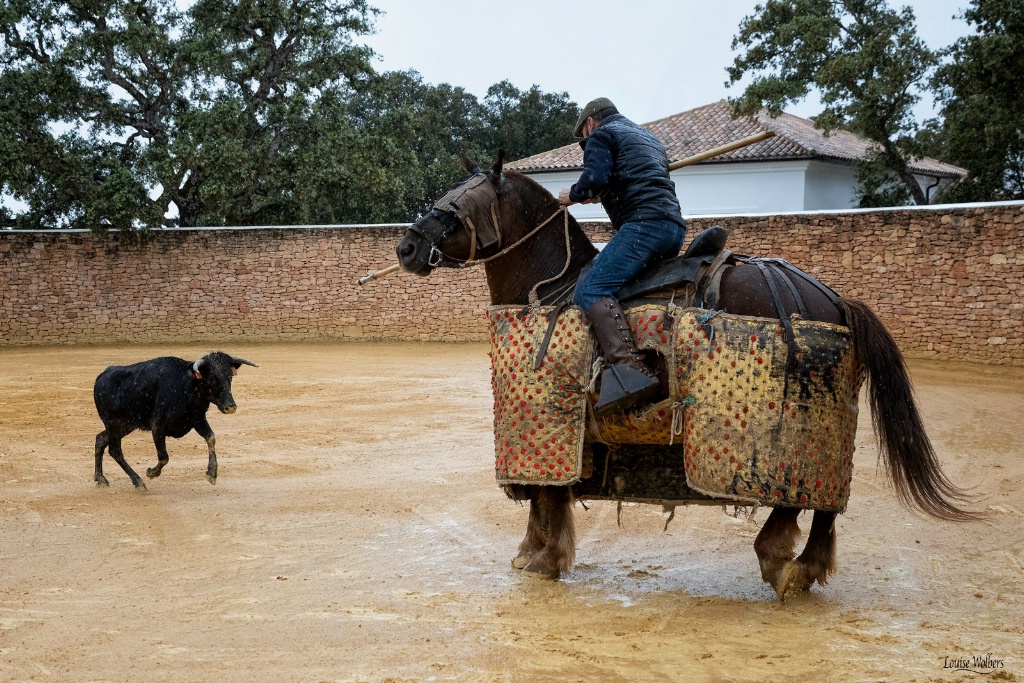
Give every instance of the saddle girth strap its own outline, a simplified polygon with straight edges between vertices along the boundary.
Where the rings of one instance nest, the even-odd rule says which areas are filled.
[[[749,260],[759,268],[767,284],[784,330],[784,338],[787,344],[786,368],[783,385],[783,395],[787,395],[789,379],[795,358],[798,352],[792,322],[786,313],[785,307],[775,281],[775,274],[764,263],[762,259],[754,258]]]
[[[843,309],[842,304],[842,297],[832,289],[807,273],[784,259],[764,259],[799,277],[816,287],[841,313]]]
[[[696,286],[694,302],[704,308],[709,289],[715,281],[727,260],[732,256],[732,252],[723,248],[715,257],[712,262],[700,271],[696,280]],[[714,298],[717,300],[717,293]]]
[[[758,267],[768,286],[776,310],[785,330],[787,341],[793,338],[793,334],[792,325],[786,312],[785,307],[773,275],[761,259],[754,258],[749,261]]]
[[[769,262],[768,267],[777,277],[785,283],[796,304],[798,312],[801,318],[807,319],[807,310],[803,300],[791,278],[785,273],[781,269],[775,262]]]

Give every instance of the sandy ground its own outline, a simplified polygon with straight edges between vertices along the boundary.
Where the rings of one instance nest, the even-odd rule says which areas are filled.
[[[840,567],[828,586],[780,605],[759,575],[752,543],[768,511],[735,518],[717,507],[680,509],[666,532],[660,507],[626,505],[618,528],[614,502],[578,508],[578,564],[556,584],[524,578],[508,565],[525,528],[527,510],[507,499],[493,483],[489,367],[485,346],[425,344],[243,345],[224,349],[261,365],[242,369],[233,386],[240,411],[230,416],[211,411],[220,461],[218,485],[205,481],[206,445],[195,433],[168,443],[172,461],[146,493],[139,493],[110,458],[104,464],[111,487],[97,487],[92,480],[92,446],[100,425],[91,400],[92,381],[105,366],[171,354],[195,359],[210,348],[131,347],[0,349],[0,681],[326,681],[443,680],[524,681],[864,681],[1024,680],[1024,460],[1024,372],[1005,368],[911,364],[923,414],[947,472],[955,481],[975,487],[988,521],[960,526],[916,517],[901,509],[875,466],[877,455],[863,405],[851,505],[838,522]],[[140,474],[157,460],[148,434],[138,432],[125,440],[126,456]],[[990,656],[1002,666],[987,674],[954,672],[956,659]]]

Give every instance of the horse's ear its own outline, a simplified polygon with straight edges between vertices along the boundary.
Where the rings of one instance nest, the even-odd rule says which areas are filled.
[[[478,164],[464,153],[460,153],[460,158],[464,166],[469,173],[473,175],[481,173],[481,170]]]
[[[502,170],[504,160],[505,156],[505,152],[503,149],[499,149],[496,159],[492,168],[492,172],[495,177],[500,177]]]

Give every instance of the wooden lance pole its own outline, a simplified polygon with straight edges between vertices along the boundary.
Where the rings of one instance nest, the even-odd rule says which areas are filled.
[[[771,138],[777,134],[773,131],[767,130],[706,151],[669,164],[669,170],[673,171],[729,152]],[[400,264],[394,264],[384,269],[371,273],[357,280],[358,285],[363,285],[373,280],[383,277],[400,269]]]
[[[373,272],[357,280],[358,285],[363,285],[373,280],[387,275],[400,269],[400,264],[394,264],[382,270]]]
[[[757,143],[775,136],[776,131],[766,130],[706,151],[693,155],[672,163],[669,166],[669,170],[672,171],[712,158],[749,145]]]

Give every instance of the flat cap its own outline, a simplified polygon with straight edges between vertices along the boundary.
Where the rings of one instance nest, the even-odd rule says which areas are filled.
[[[618,113],[617,109],[610,99],[604,97],[600,97],[589,102],[583,109],[576,123],[574,130],[575,137],[581,137],[581,131],[587,120],[589,118],[606,110],[611,110],[607,114]]]

